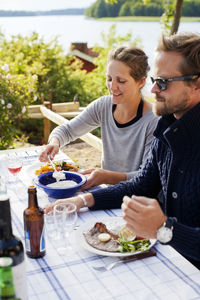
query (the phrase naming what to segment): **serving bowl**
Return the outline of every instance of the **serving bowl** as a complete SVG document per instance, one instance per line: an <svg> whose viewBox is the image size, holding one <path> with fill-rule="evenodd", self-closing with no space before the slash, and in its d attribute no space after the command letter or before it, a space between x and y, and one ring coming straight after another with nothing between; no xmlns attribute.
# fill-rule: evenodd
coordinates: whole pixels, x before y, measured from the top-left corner
<svg viewBox="0 0 200 300"><path fill-rule="evenodd" d="M70 197L74 195L78 190L80 187L84 185L86 181L86 177L84 175L73 172L65 171L62 172L65 174L66 181L68 180L73 181L78 184L74 185L76 186L66 187L58 187L60 188L47 186L49 184L56 182L56 179L52 177L53 173L54 172L50 172L39 175L35 181L36 185L44 190L48 195L50 197L57 199Z"/></svg>

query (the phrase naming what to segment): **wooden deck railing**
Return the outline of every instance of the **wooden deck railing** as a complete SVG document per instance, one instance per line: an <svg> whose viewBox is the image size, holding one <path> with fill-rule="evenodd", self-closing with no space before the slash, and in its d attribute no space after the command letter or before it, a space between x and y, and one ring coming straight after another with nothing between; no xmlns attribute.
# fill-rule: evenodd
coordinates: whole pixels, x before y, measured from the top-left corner
<svg viewBox="0 0 200 300"><path fill-rule="evenodd" d="M28 117L31 118L43 118L44 120L44 139L45 143L47 143L50 132L50 121L51 121L58 125L61 125L69 122L69 120L65 118L72 118L78 115L84 108L80 108L79 104L78 102L56 103L51 105L51 103L46 101L43 101L43 105L30 105L28 108ZM101 151L102 149L102 143L101 139L97 137L90 133L88 133L80 137L80 139L89 144L95 148ZM49 108L52 107L52 110Z"/></svg>

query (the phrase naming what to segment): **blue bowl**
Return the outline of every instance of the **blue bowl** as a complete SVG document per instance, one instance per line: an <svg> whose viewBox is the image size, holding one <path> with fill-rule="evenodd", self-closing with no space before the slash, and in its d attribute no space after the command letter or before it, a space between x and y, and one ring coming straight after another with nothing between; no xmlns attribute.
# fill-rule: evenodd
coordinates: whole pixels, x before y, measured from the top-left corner
<svg viewBox="0 0 200 300"><path fill-rule="evenodd" d="M50 197L55 198L57 199L70 197L74 195L82 185L84 185L86 181L86 177L83 175L73 172L62 171L65 174L66 180L71 180L77 183L77 185L72 187L57 188L53 187L47 187L47 185L52 183L56 182L56 179L52 177L53 172L50 172L39 175L36 181L36 185L43 189L48 195Z"/></svg>

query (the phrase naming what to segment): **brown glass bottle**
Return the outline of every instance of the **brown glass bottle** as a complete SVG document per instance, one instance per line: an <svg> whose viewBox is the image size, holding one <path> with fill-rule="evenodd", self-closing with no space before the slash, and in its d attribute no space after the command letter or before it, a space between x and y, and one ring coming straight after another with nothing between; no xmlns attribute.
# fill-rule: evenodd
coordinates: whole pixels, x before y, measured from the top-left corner
<svg viewBox="0 0 200 300"><path fill-rule="evenodd" d="M28 208L24 210L24 225L25 237L26 253L28 257L35 258L40 258L44 256L46 252L45 248L44 231L44 213L42 209L38 206L37 195L37 191L35 186L30 186L28 189Z"/></svg>

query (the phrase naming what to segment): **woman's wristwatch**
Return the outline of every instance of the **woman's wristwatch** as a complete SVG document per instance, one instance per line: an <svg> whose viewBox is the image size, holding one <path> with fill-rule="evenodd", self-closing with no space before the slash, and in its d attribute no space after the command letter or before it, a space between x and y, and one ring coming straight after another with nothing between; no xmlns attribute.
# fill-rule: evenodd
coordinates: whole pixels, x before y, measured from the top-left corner
<svg viewBox="0 0 200 300"><path fill-rule="evenodd" d="M178 220L174 217L168 217L166 221L164 223L157 231L157 240L162 244L166 244L170 242L172 240L173 236L173 229L174 223Z"/></svg>

